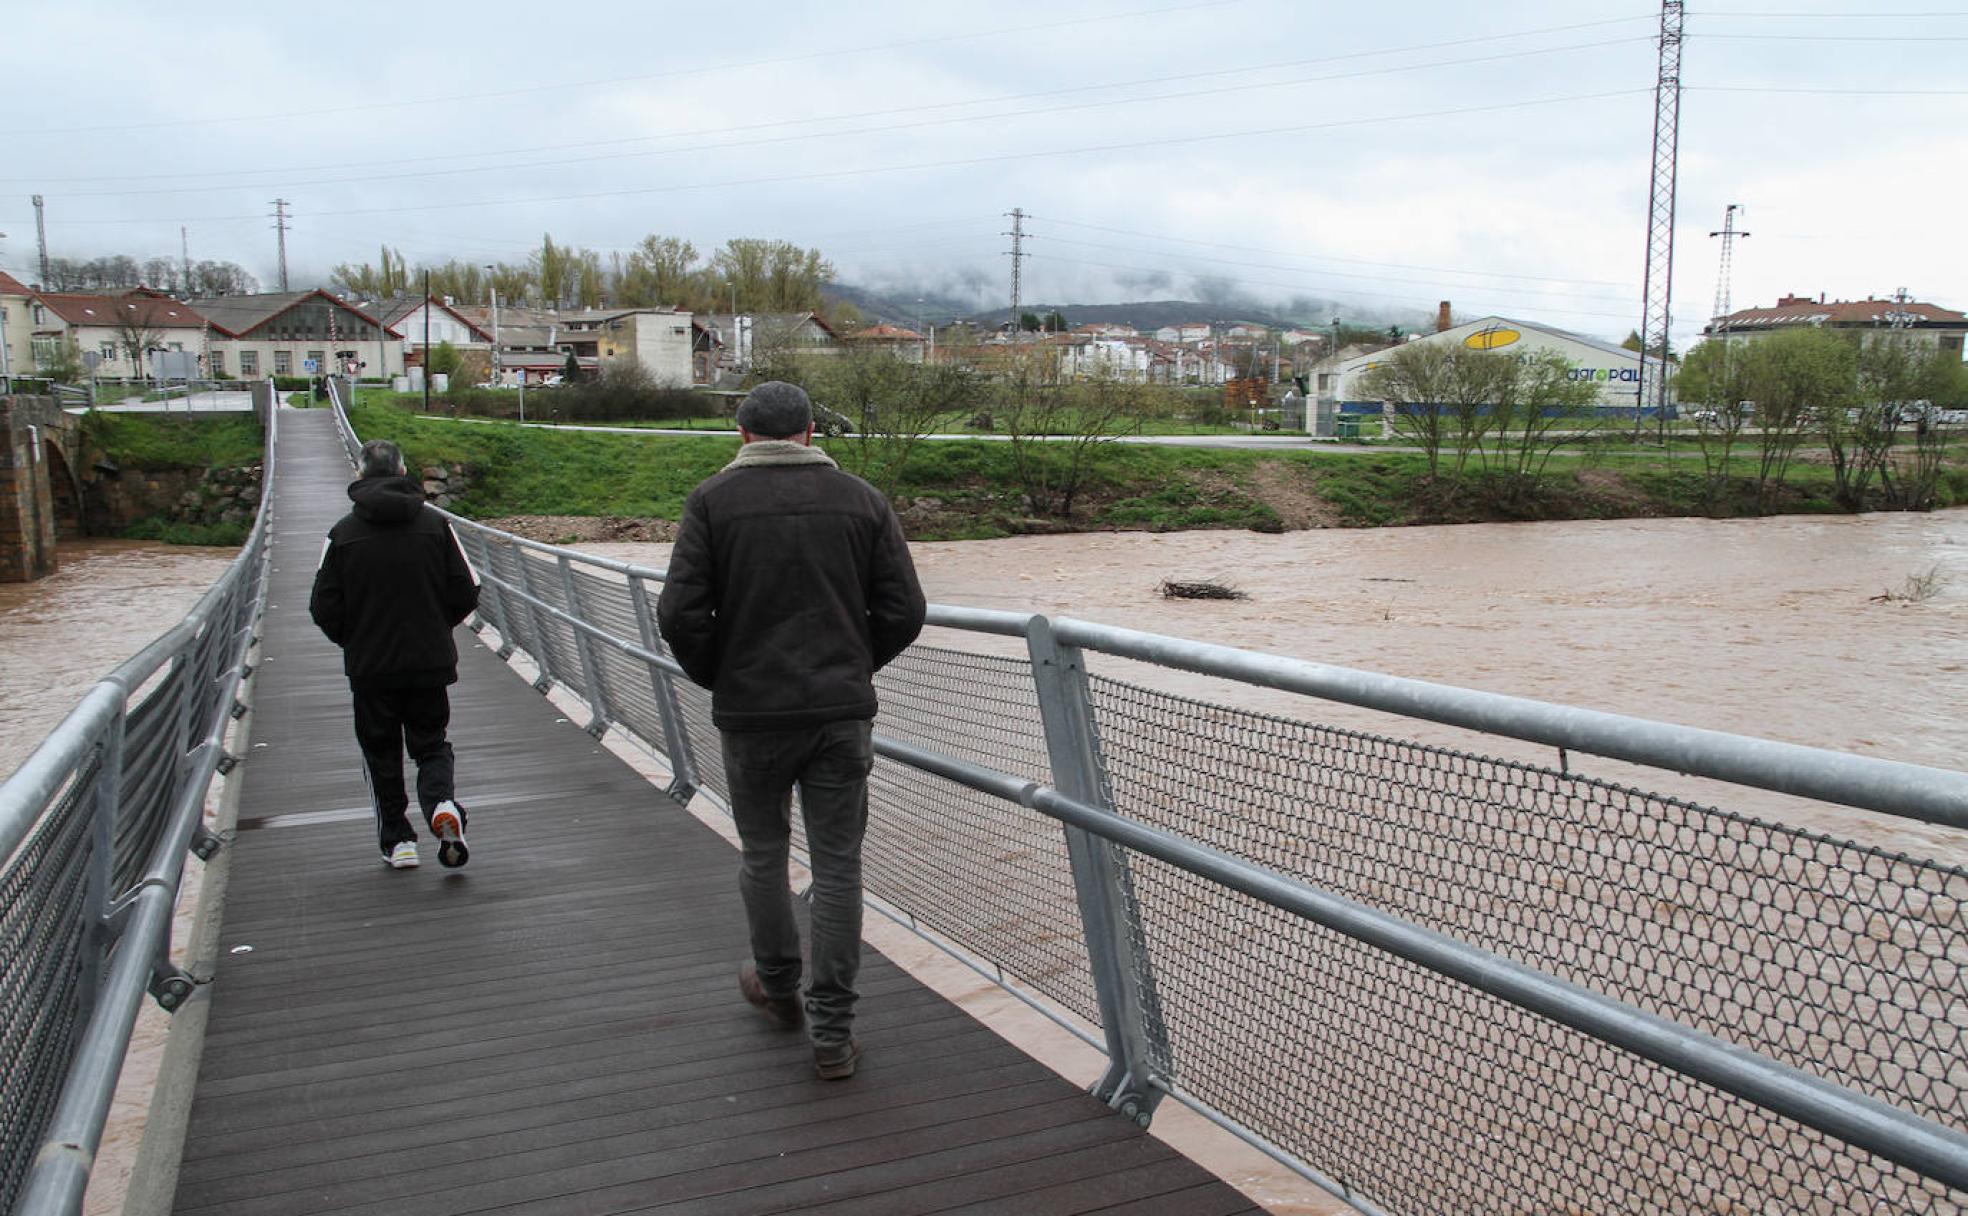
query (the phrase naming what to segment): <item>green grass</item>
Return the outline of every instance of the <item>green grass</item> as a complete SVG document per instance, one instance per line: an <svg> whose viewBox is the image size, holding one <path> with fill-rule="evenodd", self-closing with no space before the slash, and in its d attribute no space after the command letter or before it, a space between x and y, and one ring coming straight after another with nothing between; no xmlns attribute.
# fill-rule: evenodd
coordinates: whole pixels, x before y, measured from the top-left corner
<svg viewBox="0 0 1968 1216"><path fill-rule="evenodd" d="M92 412L84 415L83 428L86 443L119 464L217 468L259 464L263 453L262 431L256 419L248 414L179 415L123 414Z"/></svg>
<svg viewBox="0 0 1968 1216"><path fill-rule="evenodd" d="M919 442L898 477L872 467L866 473L901 499L934 498L943 505L910 526L917 539L973 539L1068 528L1180 529L1226 527L1271 531L1283 525L1256 485L1259 464L1284 461L1345 526L1370 527L1414 523L1708 514L1711 510L1702 462L1655 448L1628 448L1613 462L1599 448L1554 456L1543 479L1527 491L1503 474L1486 475L1474 461L1462 478L1430 477L1422 454L1402 451L1345 452L1319 448L1257 451L1107 443L1094 448L1072 520L1034 520L1017 473L1017 454L1009 443L954 440ZM359 435L399 441L411 465L446 463L472 466L472 486L456 508L479 519L518 514L677 518L689 489L724 466L738 448L731 433L694 437L546 430L497 423L468 425L390 407L381 394L366 394L352 417ZM1748 480L1756 465L1738 459L1728 495L1711 509L1717 515L1833 512L1831 471L1821 464L1793 463L1783 493L1768 507L1757 503ZM1942 474L1940 505L1968 502L1968 468L1957 462ZM856 469L863 440L847 437L817 441L848 469ZM1027 455L1058 469L1068 457L1063 445L1036 445Z"/></svg>

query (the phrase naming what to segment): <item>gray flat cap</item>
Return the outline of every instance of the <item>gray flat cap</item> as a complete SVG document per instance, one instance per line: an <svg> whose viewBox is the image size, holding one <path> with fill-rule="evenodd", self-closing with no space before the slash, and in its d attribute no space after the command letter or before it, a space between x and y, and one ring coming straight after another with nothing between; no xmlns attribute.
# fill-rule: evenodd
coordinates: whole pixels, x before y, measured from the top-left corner
<svg viewBox="0 0 1968 1216"><path fill-rule="evenodd" d="M752 434L768 438L783 439L803 434L812 423L812 413L809 398L803 389L787 382L771 381L756 386L745 398L738 408L735 418L738 425Z"/></svg>

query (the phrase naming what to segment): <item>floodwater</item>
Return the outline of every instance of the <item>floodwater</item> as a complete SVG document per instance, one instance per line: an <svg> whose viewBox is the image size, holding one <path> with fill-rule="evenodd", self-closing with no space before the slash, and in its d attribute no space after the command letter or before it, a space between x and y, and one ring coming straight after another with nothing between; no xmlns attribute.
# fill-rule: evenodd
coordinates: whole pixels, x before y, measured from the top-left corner
<svg viewBox="0 0 1968 1216"><path fill-rule="evenodd" d="M236 549L176 546L109 539L84 539L60 545L56 574L33 583L0 583L0 773L12 773L76 704L91 685L181 620L236 556Z"/></svg>
<svg viewBox="0 0 1968 1216"><path fill-rule="evenodd" d="M1968 510L1936 513L1742 520L1652 519L1289 532L1103 533L914 545L925 592L938 602L1067 616L1391 675L1958 770L1968 747ZM1553 765L1554 751L1276 692L1093 657L1093 671L1261 711ZM1684 782L1672 792L1877 843L1968 860L1968 836L1749 792ZM1162 580L1218 580L1246 594L1243 600L1167 600L1157 592ZM1572 756L1573 771L1659 787L1660 774ZM668 545L597 545L596 552L654 567L667 563ZM1018 642L930 631L932 643L1015 653Z"/></svg>

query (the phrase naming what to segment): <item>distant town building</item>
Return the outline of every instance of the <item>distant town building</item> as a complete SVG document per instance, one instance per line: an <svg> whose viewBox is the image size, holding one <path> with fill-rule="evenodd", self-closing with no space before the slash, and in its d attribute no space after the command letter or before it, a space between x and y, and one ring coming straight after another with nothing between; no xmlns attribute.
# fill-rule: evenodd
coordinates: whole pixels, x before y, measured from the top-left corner
<svg viewBox="0 0 1968 1216"><path fill-rule="evenodd" d="M0 374L11 376L33 375L36 371L30 324L32 293L28 287L0 270Z"/></svg>
<svg viewBox="0 0 1968 1216"><path fill-rule="evenodd" d="M657 385L685 388L694 382L692 317L688 312L671 308L617 308L561 313L559 320L559 342L562 349L601 371L620 365L639 365Z"/></svg>
<svg viewBox="0 0 1968 1216"><path fill-rule="evenodd" d="M1964 350L1964 335L1968 335L1968 315L1920 301L1870 298L1862 301L1826 301L1822 295L1815 300L1790 294L1779 298L1775 306L1741 309L1715 321L1703 330L1705 337L1724 336L1732 343L1751 341L1765 335L1806 326L1865 335L1899 330L1923 346L1950 353L1959 361Z"/></svg>
<svg viewBox="0 0 1968 1216"><path fill-rule="evenodd" d="M1155 340L1166 343L1191 343L1204 341L1212 337L1212 327L1206 323L1182 323L1159 328L1154 334Z"/></svg>
<svg viewBox="0 0 1968 1216"><path fill-rule="evenodd" d="M1590 381L1598 387L1600 408L1637 408L1641 362L1639 353L1610 342L1538 324L1489 315L1433 334L1411 338L1402 345L1458 344L1469 349L1527 356L1547 352L1557 353L1573 365L1573 378ZM1364 384L1367 373L1387 359L1394 347L1340 357L1336 370L1322 369L1313 396L1335 400L1342 408L1385 405L1367 394Z"/></svg>
<svg viewBox="0 0 1968 1216"><path fill-rule="evenodd" d="M376 301L363 306L388 328L401 334L406 365L422 365L426 339L432 348L447 343L459 351L474 350L489 351L492 341L489 327L476 322L448 298L403 297Z"/></svg>
<svg viewBox="0 0 1968 1216"><path fill-rule="evenodd" d="M200 297L190 303L212 323L207 373L248 379L264 376L299 376L345 371L352 364L361 376L398 376L404 371L402 336L371 313L318 289L312 291Z"/></svg>
<svg viewBox="0 0 1968 1216"><path fill-rule="evenodd" d="M884 324L864 328L846 336L844 341L853 346L886 350L898 358L908 362L921 362L925 360L928 342L927 336L910 329Z"/></svg>
<svg viewBox="0 0 1968 1216"><path fill-rule="evenodd" d="M216 348L209 349L208 318L187 304L147 289L137 289L125 294L30 292L26 307L31 364L38 369L52 368L63 361L63 347L72 347L97 378L141 380L149 374L148 355L154 351L188 352L198 356L202 370L211 375L218 358Z"/></svg>

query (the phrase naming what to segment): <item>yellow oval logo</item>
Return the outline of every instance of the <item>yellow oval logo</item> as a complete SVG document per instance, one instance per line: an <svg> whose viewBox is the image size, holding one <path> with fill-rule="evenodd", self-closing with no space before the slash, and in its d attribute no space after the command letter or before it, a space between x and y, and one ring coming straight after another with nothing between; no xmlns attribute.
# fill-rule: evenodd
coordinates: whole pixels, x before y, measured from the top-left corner
<svg viewBox="0 0 1968 1216"><path fill-rule="evenodd" d="M1470 349L1482 351L1498 349L1515 343L1521 338L1520 332L1507 328L1494 328L1484 330L1473 334L1464 339L1464 345Z"/></svg>

